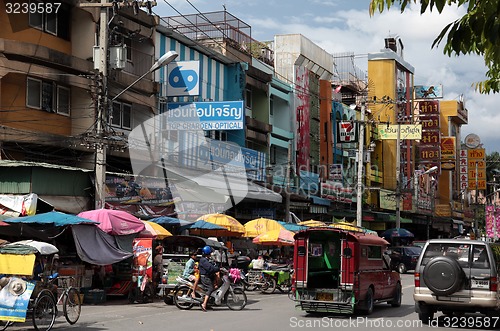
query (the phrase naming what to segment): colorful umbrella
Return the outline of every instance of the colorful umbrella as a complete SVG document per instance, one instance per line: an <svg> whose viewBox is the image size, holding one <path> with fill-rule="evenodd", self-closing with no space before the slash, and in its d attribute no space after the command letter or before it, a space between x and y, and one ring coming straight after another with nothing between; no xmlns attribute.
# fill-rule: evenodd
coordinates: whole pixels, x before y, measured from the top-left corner
<svg viewBox="0 0 500 331"><path fill-rule="evenodd" d="M278 230L272 230L262 234L256 237L252 240L253 243L263 245L274 245L281 246L285 245L290 246L294 245L294 233L288 230L284 229L280 229Z"/></svg>
<svg viewBox="0 0 500 331"><path fill-rule="evenodd" d="M244 224L245 232L243 236L252 238L256 237L261 234L269 231L274 230L284 229L284 227L277 221L271 219L263 218L258 218L248 222Z"/></svg>
<svg viewBox="0 0 500 331"><path fill-rule="evenodd" d="M163 239L172 235L170 232L160 225L156 223L148 221L141 221L145 224L145 229L139 233L139 237L143 237L159 239Z"/></svg>
<svg viewBox="0 0 500 331"><path fill-rule="evenodd" d="M314 220L310 219L312 220L309 220L298 223L298 225L301 225L311 227L323 227L327 226L327 224L323 222Z"/></svg>
<svg viewBox="0 0 500 331"><path fill-rule="evenodd" d="M386 239L399 238L413 238L414 234L408 230L403 228L393 228L384 231L381 236L382 237Z"/></svg>
<svg viewBox="0 0 500 331"><path fill-rule="evenodd" d="M279 220L279 224L283 226L286 229L293 232L298 232L304 230L308 228L307 226L299 225L295 223L291 223L280 221Z"/></svg>
<svg viewBox="0 0 500 331"><path fill-rule="evenodd" d="M232 233L239 234L241 235L245 233L245 227L233 217L223 214L207 214L198 218L198 220L203 220L207 222L216 224L224 227Z"/></svg>
<svg viewBox="0 0 500 331"><path fill-rule="evenodd" d="M338 223L333 223L328 226L331 227L344 230L355 232L365 232L362 227L358 227L348 222L336 222Z"/></svg>
<svg viewBox="0 0 500 331"><path fill-rule="evenodd" d="M181 227L180 232L187 229L191 235L195 235L209 237L237 236L241 236L241 233L233 232L227 229L226 227L212 223L203 220L199 220L195 222Z"/></svg>
<svg viewBox="0 0 500 331"><path fill-rule="evenodd" d="M136 217L124 211L107 209L100 209L96 210L92 210L79 213L77 216L87 219L99 222L98 227L105 232L112 235L125 235L142 232L145 228L144 223Z"/></svg>
<svg viewBox="0 0 500 331"><path fill-rule="evenodd" d="M48 224L52 224L55 226L62 226L78 224L86 223L90 223L97 224L97 222L93 220L73 215L55 211L50 211L52 212L43 213L30 216L18 217L14 217L3 220L7 223L27 223Z"/></svg>
<svg viewBox="0 0 500 331"><path fill-rule="evenodd" d="M164 225L181 226L191 224L191 222L186 220L176 218L167 216L161 216L148 220L151 222Z"/></svg>

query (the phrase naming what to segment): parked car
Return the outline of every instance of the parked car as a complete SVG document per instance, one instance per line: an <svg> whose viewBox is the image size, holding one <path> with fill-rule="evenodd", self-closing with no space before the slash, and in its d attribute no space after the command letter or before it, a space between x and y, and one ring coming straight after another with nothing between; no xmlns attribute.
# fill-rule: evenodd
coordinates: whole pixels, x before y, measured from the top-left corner
<svg viewBox="0 0 500 331"><path fill-rule="evenodd" d="M498 276L497 266L500 262L500 244L486 242L477 240L461 239L431 239L425 245L416 266L414 277L415 285L414 292L415 308L422 322L427 323L432 320L436 312L441 311L447 315L469 313L480 313L490 316L497 316L500 312L500 300L497 293L498 287Z"/></svg>
<svg viewBox="0 0 500 331"><path fill-rule="evenodd" d="M416 240L412 242L412 246L417 246L423 248L426 242L426 240Z"/></svg>
<svg viewBox="0 0 500 331"><path fill-rule="evenodd" d="M405 273L409 270L415 270L416 264L419 256L422 251L422 248L417 246L401 246L389 248L388 253L391 259L391 269L396 270L401 274Z"/></svg>

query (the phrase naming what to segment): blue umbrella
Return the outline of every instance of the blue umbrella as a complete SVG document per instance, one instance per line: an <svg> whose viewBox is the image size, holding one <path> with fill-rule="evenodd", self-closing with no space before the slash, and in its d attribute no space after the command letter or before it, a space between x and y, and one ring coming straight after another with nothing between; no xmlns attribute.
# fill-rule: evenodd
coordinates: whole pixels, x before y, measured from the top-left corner
<svg viewBox="0 0 500 331"><path fill-rule="evenodd" d="M48 224L52 224L55 226L62 226L80 224L84 223L91 224L99 224L99 222L94 221L84 218L78 217L78 216L55 211L51 211L46 213L38 214L32 216L16 217L5 219L4 222L9 223L27 223Z"/></svg>
<svg viewBox="0 0 500 331"><path fill-rule="evenodd" d="M406 229L402 228L391 228L393 229L388 229L383 232L381 236L382 237L387 239L396 238L413 238L414 234Z"/></svg>
<svg viewBox="0 0 500 331"><path fill-rule="evenodd" d="M303 226L293 223L289 223L281 221L277 222L280 224L286 229L293 232L296 232L307 229L308 228L307 226Z"/></svg>
<svg viewBox="0 0 500 331"><path fill-rule="evenodd" d="M180 227L180 231L187 229L191 229L210 230L227 230L225 227L212 223L201 220L196 221L196 222L186 225Z"/></svg>
<svg viewBox="0 0 500 331"><path fill-rule="evenodd" d="M158 224L166 225L170 225L175 226L173 225L181 226L193 224L191 222L184 220L172 217L165 216L162 216L147 220Z"/></svg>

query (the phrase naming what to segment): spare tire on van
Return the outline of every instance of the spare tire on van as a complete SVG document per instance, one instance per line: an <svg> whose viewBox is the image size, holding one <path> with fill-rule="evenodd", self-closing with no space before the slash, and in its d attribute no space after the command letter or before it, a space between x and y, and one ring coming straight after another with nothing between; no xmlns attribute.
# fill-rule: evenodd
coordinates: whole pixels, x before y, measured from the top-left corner
<svg viewBox="0 0 500 331"><path fill-rule="evenodd" d="M457 260L446 256L440 256L432 259L427 263L424 269L423 276L425 283L430 290L437 295L445 296L454 293L460 289L464 280L464 272Z"/></svg>

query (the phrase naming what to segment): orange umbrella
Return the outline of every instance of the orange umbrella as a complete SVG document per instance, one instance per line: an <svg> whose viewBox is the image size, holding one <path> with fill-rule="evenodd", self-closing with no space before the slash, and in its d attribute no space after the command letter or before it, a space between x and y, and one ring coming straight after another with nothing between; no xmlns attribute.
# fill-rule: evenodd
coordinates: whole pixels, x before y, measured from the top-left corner
<svg viewBox="0 0 500 331"><path fill-rule="evenodd" d="M144 237L160 239L160 240L170 236L172 236L172 234L167 230L160 225L156 223L148 221L141 221L145 224L145 229L139 233L139 237Z"/></svg>
<svg viewBox="0 0 500 331"><path fill-rule="evenodd" d="M253 243L263 245L271 245L284 246L282 245L293 246L294 244L294 233L288 230L284 229L279 229L277 230L272 230L264 233L256 237L252 241Z"/></svg>
<svg viewBox="0 0 500 331"><path fill-rule="evenodd" d="M261 234L269 231L274 230L284 229L284 227L277 221L271 219L263 218L259 218L250 221L244 224L245 232L243 236L246 237L252 237L250 238L256 237Z"/></svg>
<svg viewBox="0 0 500 331"><path fill-rule="evenodd" d="M228 215L222 214L207 214L198 218L198 220L204 220L204 221L219 225L224 227L232 233L241 235L245 233L245 229L243 225L238 221L234 218Z"/></svg>

